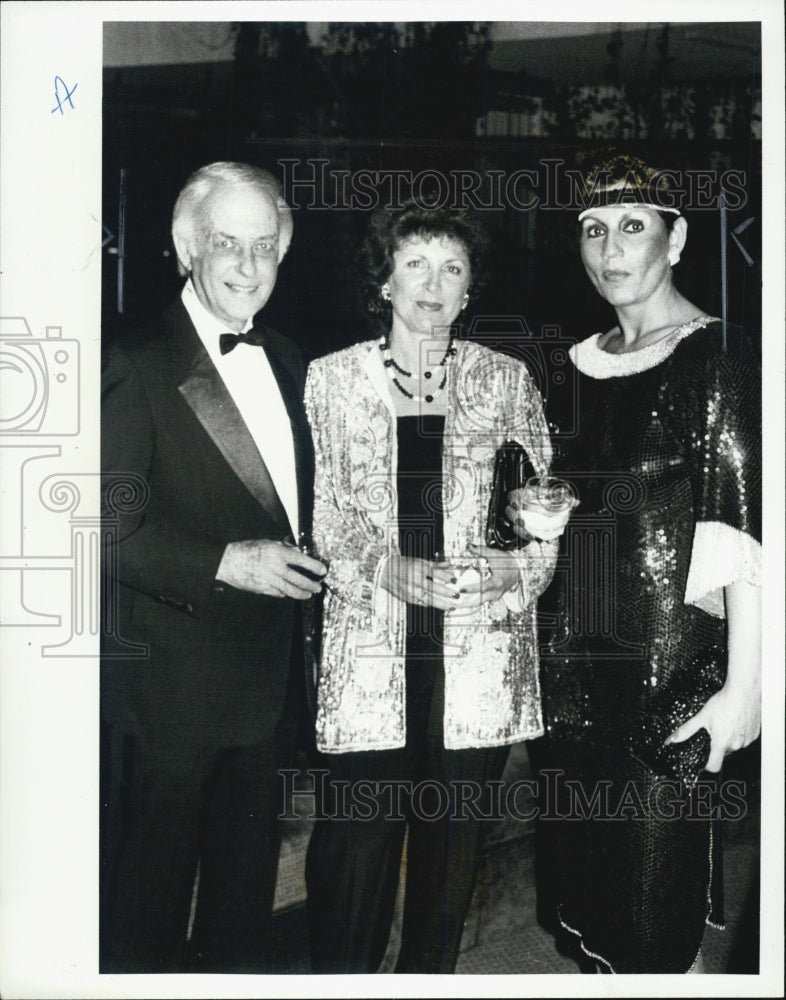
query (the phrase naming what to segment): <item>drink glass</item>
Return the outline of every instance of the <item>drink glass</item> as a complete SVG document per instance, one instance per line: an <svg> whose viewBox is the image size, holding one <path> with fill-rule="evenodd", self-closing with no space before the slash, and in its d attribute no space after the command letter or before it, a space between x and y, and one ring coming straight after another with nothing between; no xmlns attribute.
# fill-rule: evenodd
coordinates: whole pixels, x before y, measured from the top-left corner
<svg viewBox="0 0 786 1000"><path fill-rule="evenodd" d="M526 510L537 511L547 514L557 514L572 510L578 505L579 501L571 484L557 477L549 476L541 476L527 479L520 502L520 507Z"/></svg>
<svg viewBox="0 0 786 1000"><path fill-rule="evenodd" d="M539 523L536 535L526 528L526 518L520 517L520 526L515 529L525 543L537 539L546 540L556 538L563 531L572 510L578 505L579 501L571 484L556 477L547 476L529 478L517 497L517 502L514 506L523 511L548 519L547 524ZM530 527L534 529L540 518L535 518L534 523L531 519Z"/></svg>
<svg viewBox="0 0 786 1000"><path fill-rule="evenodd" d="M300 532L296 540L292 534L289 534L282 539L282 544L288 547L296 548L302 553L319 560L329 569L329 563L324 557L315 553L311 536L305 532ZM297 564L290 564L291 567L309 579L316 582L324 581L325 576L316 574Z"/></svg>
<svg viewBox="0 0 786 1000"><path fill-rule="evenodd" d="M282 539L282 544L291 547L298 548L303 554L312 555L313 546L311 536L304 532L299 532L296 540L292 533L287 535Z"/></svg>

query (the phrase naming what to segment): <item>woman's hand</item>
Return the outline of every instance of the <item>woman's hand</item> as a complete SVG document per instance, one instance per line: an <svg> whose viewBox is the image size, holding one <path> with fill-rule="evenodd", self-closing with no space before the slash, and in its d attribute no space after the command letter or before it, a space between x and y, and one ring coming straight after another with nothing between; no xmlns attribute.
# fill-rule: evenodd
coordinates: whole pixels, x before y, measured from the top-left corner
<svg viewBox="0 0 786 1000"><path fill-rule="evenodd" d="M719 772L725 755L748 745L759 736L761 729L761 588L747 582L740 581L727 585L724 590L727 619L727 642L728 656L727 677L723 688L709 699L699 712L680 726L667 738L666 743L682 742L703 726L710 733L711 747L707 771Z"/></svg>
<svg viewBox="0 0 786 1000"><path fill-rule="evenodd" d="M669 744L686 740L703 727L707 729L711 738L711 750L706 769L712 772L720 771L725 756L752 743L759 736L761 729L761 694L759 685L753 684L742 690L738 690L727 684L720 691L713 695L698 713L675 730L665 742Z"/></svg>
<svg viewBox="0 0 786 1000"><path fill-rule="evenodd" d="M518 584L520 578L519 567L515 558L510 552L482 546L473 546L472 551L475 558L468 569L458 573L455 566L435 564L434 574L435 580L452 588L454 593L458 594L459 600L454 600L452 606L460 608L475 607L487 602L501 598L503 594L512 589Z"/></svg>
<svg viewBox="0 0 786 1000"><path fill-rule="evenodd" d="M389 557L383 569L380 583L383 588L397 598L407 603L434 607L444 611L457 607L459 595L456 587L450 584L450 577L456 577L455 571L447 571L439 564L421 559L393 554Z"/></svg>
<svg viewBox="0 0 786 1000"><path fill-rule="evenodd" d="M569 507L555 512L549 512L541 508L534 509L531 505L525 502L529 496L528 486L511 491L508 495L508 505L505 510L505 515L510 522L516 535L525 540L537 539L547 541L555 539L563 533L573 508Z"/></svg>

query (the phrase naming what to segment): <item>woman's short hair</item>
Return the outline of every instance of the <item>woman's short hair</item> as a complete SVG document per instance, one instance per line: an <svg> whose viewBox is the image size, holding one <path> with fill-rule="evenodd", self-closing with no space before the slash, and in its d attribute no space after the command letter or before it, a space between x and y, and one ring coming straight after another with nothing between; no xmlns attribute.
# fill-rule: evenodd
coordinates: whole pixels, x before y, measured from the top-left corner
<svg viewBox="0 0 786 1000"><path fill-rule="evenodd" d="M197 218L201 206L214 190L221 186L248 184L267 194L275 205L278 213L279 229L279 252L282 257L291 242L293 227L292 212L283 197L281 186L273 174L268 171L250 164L231 162L216 162L200 168L189 176L175 203L172 222L172 235L175 242L179 239L193 245L197 238ZM184 275L188 272L178 259L178 272Z"/></svg>
<svg viewBox="0 0 786 1000"><path fill-rule="evenodd" d="M381 287L389 278L394 268L394 253L408 240L414 238L449 238L463 245L471 264L471 277L470 296L476 298L484 280L486 259L490 244L488 234L475 213L465 210L455 210L445 207L431 207L424 202L412 198L399 209L381 209L371 217L366 236L361 246L357 263L359 291L363 308L381 333L389 329L392 308L390 302L383 299L380 292Z"/></svg>

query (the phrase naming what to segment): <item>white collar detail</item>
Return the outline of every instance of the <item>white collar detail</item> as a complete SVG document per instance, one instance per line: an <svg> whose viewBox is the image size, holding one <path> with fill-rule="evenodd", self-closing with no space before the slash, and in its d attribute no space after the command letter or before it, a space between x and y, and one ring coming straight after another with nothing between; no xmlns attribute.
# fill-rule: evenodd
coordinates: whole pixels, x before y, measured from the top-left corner
<svg viewBox="0 0 786 1000"><path fill-rule="evenodd" d="M678 343L699 329L718 321L717 317L703 316L677 327L661 340L635 351L618 354L612 354L601 349L598 345L602 333L597 333L570 348L569 355L577 369L588 376L598 379L621 377L646 371L662 363L674 350Z"/></svg>

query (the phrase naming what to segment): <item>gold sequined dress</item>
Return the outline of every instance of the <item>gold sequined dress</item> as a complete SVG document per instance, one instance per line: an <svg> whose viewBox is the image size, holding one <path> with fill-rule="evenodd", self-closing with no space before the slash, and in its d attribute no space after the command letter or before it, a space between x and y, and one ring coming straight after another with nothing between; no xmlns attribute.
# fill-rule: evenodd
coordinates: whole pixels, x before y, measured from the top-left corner
<svg viewBox="0 0 786 1000"><path fill-rule="evenodd" d="M572 437L564 436L554 471L572 480L582 500L567 529L557 572L559 579L558 625L542 666L544 711L551 756L553 797L542 822L552 824L556 839L559 916L564 927L580 936L583 949L616 972L687 972L697 957L706 920L718 919L711 912L712 812L723 800L705 775L693 789L653 773L631 755L626 742L630 724L677 667L714 656L725 644L723 587L736 581L760 582L760 378L758 361L743 331L729 326L724 337L721 321L703 317L672 332L666 339L637 352L613 356L598 348L598 334L575 346L570 354L577 371L573 390Z"/></svg>

